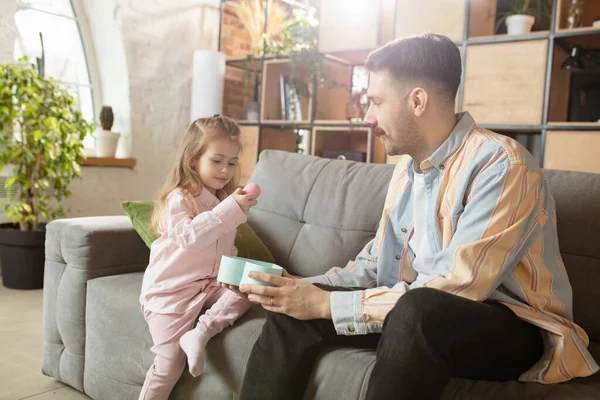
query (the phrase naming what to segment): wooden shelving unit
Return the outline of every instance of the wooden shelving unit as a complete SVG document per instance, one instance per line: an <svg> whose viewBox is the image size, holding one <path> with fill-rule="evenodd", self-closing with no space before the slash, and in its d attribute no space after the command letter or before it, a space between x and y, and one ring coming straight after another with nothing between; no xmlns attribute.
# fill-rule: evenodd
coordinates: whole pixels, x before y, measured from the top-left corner
<svg viewBox="0 0 600 400"><path fill-rule="evenodd" d="M261 109L259 121L242 121L250 146L244 158L248 165L244 174L248 177L261 150L272 148L295 151L295 129L307 129L309 133L305 147L305 153L321 156L327 151L343 151L365 153L366 162L395 163L397 157L387 157L380 141L374 138L369 127L362 124L350 124L345 118L345 109L352 86L352 72L354 67L363 63L368 53L391 39L429 31L449 36L459 47L463 62L463 77L456 104L456 111L466 110L471 112L480 125L515 138L528 148L544 167L596 171L600 162L588 154L600 147L600 122L571 121L569 108L574 72L563 69L562 65L575 44L587 49L600 48L600 28L591 27L592 21L600 15L600 2L586 2L581 28L566 29L569 0L548 0L552 7L552 17L544 23L537 23L531 33L520 36L494 33L498 9L497 0L457 0L441 2L437 0L355 0L349 8L365 3L371 7L360 8L360 18L352 19L351 10L341 9L334 0L321 0L317 16L320 21L319 36L319 51L338 82L344 85L331 88L321 82L303 81L312 91L301 101L302 121L287 121L282 118L279 78L289 73L289 60L283 57L267 57L251 60L251 71L259 76ZM247 68L249 63L238 57L227 61L229 67ZM297 6L301 3L289 1ZM570 161L561 163L567 157ZM566 139L570 134L573 140Z"/></svg>

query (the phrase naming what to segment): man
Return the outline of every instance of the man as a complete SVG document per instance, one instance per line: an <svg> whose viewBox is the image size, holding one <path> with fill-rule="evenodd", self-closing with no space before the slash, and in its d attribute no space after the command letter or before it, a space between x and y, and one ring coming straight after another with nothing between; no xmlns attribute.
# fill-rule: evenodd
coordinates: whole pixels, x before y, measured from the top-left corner
<svg viewBox="0 0 600 400"><path fill-rule="evenodd" d="M272 287L253 285L239 288L250 300L261 304L268 311L266 322L250 356L240 399L301 399L317 356L325 346L344 345L376 349L376 361L369 382L366 399L438 399L451 377L499 381L516 379L550 383L591 375L599 368L587 350L588 338L583 330L572 322L572 291L558 249L555 206L545 179L532 156L515 141L478 127L468 113L454 115L454 103L461 76L461 59L457 47L446 37L428 34L394 41L369 54L365 67L371 72L368 93L370 104L365 121L371 125L390 155L407 155L397 165L391 179L380 225L374 240L344 269L334 268L324 275L302 280L256 273L252 277L276 285Z"/></svg>

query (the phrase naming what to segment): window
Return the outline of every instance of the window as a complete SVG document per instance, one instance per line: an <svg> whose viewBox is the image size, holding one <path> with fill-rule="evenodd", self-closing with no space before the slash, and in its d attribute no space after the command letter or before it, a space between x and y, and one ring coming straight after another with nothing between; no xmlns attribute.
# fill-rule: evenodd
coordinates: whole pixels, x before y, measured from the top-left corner
<svg viewBox="0 0 600 400"><path fill-rule="evenodd" d="M71 0L17 0L17 11L15 15L15 23L17 30L17 36L14 49L14 58L18 59L26 55L34 64L36 58L42 56L42 43L40 39L42 33L45 58L45 75L53 78L60 82L74 97L84 117L89 121L94 121L94 114L93 89L81 35L79 22L71 4ZM87 148L94 147L93 137L88 137L84 143Z"/></svg>

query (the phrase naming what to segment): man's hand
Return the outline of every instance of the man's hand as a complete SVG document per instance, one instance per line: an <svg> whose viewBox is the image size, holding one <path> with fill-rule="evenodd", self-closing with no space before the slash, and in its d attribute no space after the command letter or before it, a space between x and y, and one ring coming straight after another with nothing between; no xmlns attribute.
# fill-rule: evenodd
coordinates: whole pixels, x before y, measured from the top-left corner
<svg viewBox="0 0 600 400"><path fill-rule="evenodd" d="M242 295L247 294L248 300L261 305L265 309L269 311L284 314L300 320L319 319L331 319L330 300L330 292L325 291L308 282L296 278L284 271L283 277L254 271L249 273L250 278L275 285L274 287L257 285L242 285L239 289Z"/></svg>
<svg viewBox="0 0 600 400"><path fill-rule="evenodd" d="M244 293L241 292L238 286L228 284L220 282L219 281L220 286L224 288L228 289L232 291L242 298L248 300L248 294ZM299 279L298 277L291 275L284 269L283 272L283 276L288 278L295 279Z"/></svg>

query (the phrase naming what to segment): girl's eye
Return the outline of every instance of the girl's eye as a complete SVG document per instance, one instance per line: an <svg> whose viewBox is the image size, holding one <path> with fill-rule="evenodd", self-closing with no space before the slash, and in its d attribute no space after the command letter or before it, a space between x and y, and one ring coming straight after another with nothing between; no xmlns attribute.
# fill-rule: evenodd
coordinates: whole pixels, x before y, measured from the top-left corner
<svg viewBox="0 0 600 400"><path fill-rule="evenodd" d="M212 163L219 164L222 162L220 160L211 160L214 162Z"/></svg>
<svg viewBox="0 0 600 400"><path fill-rule="evenodd" d="M233 167L237 167L237 164L233 163L229 163L229 165Z"/></svg>

